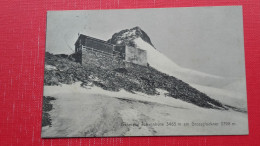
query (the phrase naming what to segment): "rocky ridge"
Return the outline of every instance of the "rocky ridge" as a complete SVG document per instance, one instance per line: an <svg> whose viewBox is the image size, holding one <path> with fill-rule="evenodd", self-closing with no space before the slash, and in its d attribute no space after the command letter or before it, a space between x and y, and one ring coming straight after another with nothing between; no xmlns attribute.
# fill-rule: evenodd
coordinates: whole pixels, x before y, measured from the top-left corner
<svg viewBox="0 0 260 146"><path fill-rule="evenodd" d="M139 37L143 39L146 42L153 46L155 46L152 43L150 38L149 37L140 27L136 26L136 27L129 29L125 29L119 32L114 34L111 39L110 38L107 42L114 44L121 45L127 45L135 47L134 46L133 40Z"/></svg>
<svg viewBox="0 0 260 146"><path fill-rule="evenodd" d="M218 101L211 98L205 94L192 87L188 84L172 76L162 73L151 67L146 67L134 64L128 64L126 68L119 68L113 69L101 68L95 65L84 67L80 64L75 62L71 56L56 55L46 52L45 61L45 68L44 85L49 86L53 86L63 84L72 84L76 82L82 82L81 86L85 88L93 86L97 86L103 89L108 91L117 92L121 90L125 90L134 94L137 92L141 92L150 95L156 95L160 94L156 89L161 89L167 91L165 95L174 98L182 100L196 105L201 107L225 110L229 108L225 105L224 105Z"/></svg>

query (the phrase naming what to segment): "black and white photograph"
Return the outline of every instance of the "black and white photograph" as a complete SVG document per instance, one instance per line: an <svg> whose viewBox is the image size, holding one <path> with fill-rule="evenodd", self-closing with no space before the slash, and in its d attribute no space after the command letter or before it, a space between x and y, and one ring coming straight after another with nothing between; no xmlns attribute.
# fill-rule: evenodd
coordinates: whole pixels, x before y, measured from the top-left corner
<svg viewBox="0 0 260 146"><path fill-rule="evenodd" d="M247 98L246 85L242 6L217 6L213 7L154 8L144 9L100 10L81 10L47 11L46 42L42 121L42 138L99 137L146 136L171 136L194 135L248 135L248 127Z"/></svg>

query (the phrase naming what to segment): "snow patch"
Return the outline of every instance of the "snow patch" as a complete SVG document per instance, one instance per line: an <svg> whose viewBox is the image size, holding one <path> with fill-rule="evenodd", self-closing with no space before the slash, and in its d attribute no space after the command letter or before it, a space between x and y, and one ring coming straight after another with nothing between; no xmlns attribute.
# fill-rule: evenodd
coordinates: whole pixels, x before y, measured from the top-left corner
<svg viewBox="0 0 260 146"><path fill-rule="evenodd" d="M125 136L174 135L205 135L234 134L234 130L236 134L244 134L248 132L247 125L248 123L246 114L233 111L225 111L201 108L174 98L166 97L163 94L167 92L159 89L156 90L161 94L160 95L150 96L140 93L133 94L122 90L119 92L107 91L95 86L90 89L81 88L79 82L71 85L51 86L44 86L44 96L51 96L57 98L53 103L53 110L49 112L52 122L52 126L47 126L42 128L42 137L84 137L117 136ZM236 125L225 128L201 126L191 126L187 127L183 126L166 126L167 122L178 122L180 123L195 122L201 123L206 122L215 122L220 123L223 119L227 122L235 122ZM141 126L142 123L146 124L153 123L164 123L164 126ZM122 123L139 124L136 126L122 126Z"/></svg>
<svg viewBox="0 0 260 146"><path fill-rule="evenodd" d="M57 70L57 68L55 66L49 65L46 64L45 67L46 70Z"/></svg>

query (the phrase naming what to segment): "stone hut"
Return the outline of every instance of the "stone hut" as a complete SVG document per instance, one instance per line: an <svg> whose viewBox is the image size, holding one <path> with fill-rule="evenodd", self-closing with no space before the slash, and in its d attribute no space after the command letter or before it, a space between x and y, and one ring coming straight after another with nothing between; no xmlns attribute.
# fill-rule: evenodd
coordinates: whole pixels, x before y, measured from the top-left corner
<svg viewBox="0 0 260 146"><path fill-rule="evenodd" d="M81 63L82 65L95 64L102 67L111 66L115 67L113 68L123 67L126 62L128 62L144 66L147 66L147 52L144 50L124 45L116 45L106 42L106 41L95 38L81 34L80 34L75 44L75 53L77 57L76 61Z"/></svg>

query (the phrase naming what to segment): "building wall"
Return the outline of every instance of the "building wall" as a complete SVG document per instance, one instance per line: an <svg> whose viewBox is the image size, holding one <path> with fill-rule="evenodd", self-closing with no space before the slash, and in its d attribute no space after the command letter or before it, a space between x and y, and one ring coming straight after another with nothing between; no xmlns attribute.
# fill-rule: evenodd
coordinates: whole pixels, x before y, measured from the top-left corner
<svg viewBox="0 0 260 146"><path fill-rule="evenodd" d="M124 62L127 62L136 64L144 66L147 66L147 52L144 50L139 49L128 46L118 46L107 43L104 41L89 37L82 35L81 35L75 44L75 50L76 62L78 62L85 66L88 65L94 64L96 66L111 68L115 68L124 67Z"/></svg>
<svg viewBox="0 0 260 146"><path fill-rule="evenodd" d="M125 65L123 60L119 58L119 56L108 55L103 53L98 52L87 49L82 49L82 65L85 66L89 66L89 67L93 66L97 66L103 68L115 69L116 68L124 67Z"/></svg>
<svg viewBox="0 0 260 146"><path fill-rule="evenodd" d="M126 60L125 59L125 50L126 46L115 46L114 49L114 54L118 54L121 58L122 59Z"/></svg>
<svg viewBox="0 0 260 146"><path fill-rule="evenodd" d="M74 55L75 57L75 61L81 63L82 63L82 53L83 52L79 51L74 53L76 54Z"/></svg>
<svg viewBox="0 0 260 146"><path fill-rule="evenodd" d="M125 54L125 61L134 63L139 65L146 66L147 66L147 52L144 50L142 50L140 49L127 46L126 45Z"/></svg>
<svg viewBox="0 0 260 146"><path fill-rule="evenodd" d="M85 40L83 45L87 47L95 49L99 51L101 51L105 53L113 54L113 47L114 49L113 45L102 42L95 40L87 38L85 39L87 40Z"/></svg>

